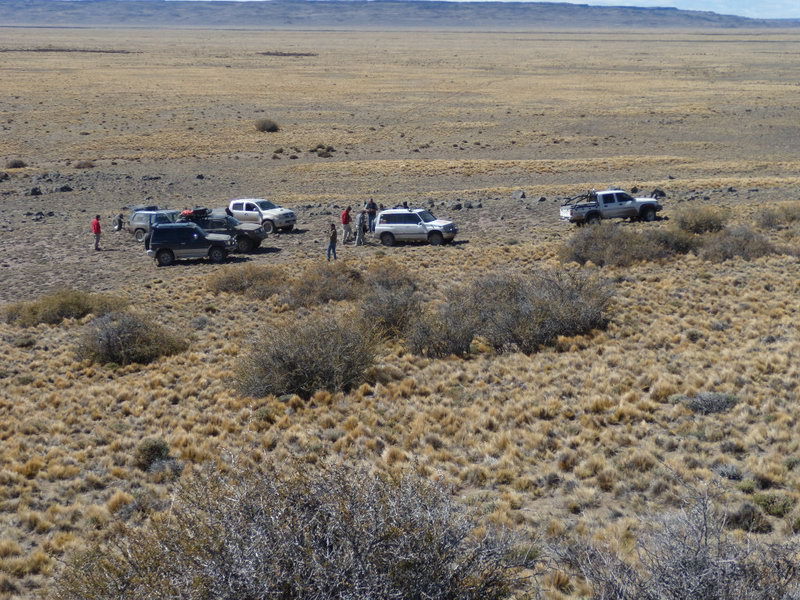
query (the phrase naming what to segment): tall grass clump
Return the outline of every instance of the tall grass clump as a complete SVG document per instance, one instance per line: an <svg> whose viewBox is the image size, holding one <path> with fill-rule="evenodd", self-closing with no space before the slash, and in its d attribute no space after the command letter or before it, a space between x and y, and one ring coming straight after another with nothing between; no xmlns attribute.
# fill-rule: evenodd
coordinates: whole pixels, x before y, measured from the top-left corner
<svg viewBox="0 0 800 600"><path fill-rule="evenodd" d="M607 545L590 542L572 542L561 547L557 553L560 559L577 569L594 588L593 597L620 600L692 600L701 598L711 600L786 600L797 597L800 590L796 557L799 547L794 543L762 543L750 535L741 540L726 532L726 515L707 497L693 499L679 512L658 517L644 523L644 530L636 539L636 551L625 555Z"/></svg>
<svg viewBox="0 0 800 600"><path fill-rule="evenodd" d="M304 467L260 473L238 468L202 472L179 484L168 511L140 528L125 528L108 542L72 556L51 589L52 600L172 600L176 598L212 598L216 600L373 600L377 599L498 600L516 597L530 586L522 570L534 561L509 536L478 526L446 490L411 473L391 478L357 466Z"/></svg>
<svg viewBox="0 0 800 600"><path fill-rule="evenodd" d="M518 351L529 354L555 341L558 337L582 334L606 326L606 311L612 296L610 286L596 278L579 273L547 272L543 271L525 275L511 273L493 274L450 292L446 303L423 315L409 334L409 343L413 352L433 356L443 356L449 354L466 354L473 339L479 336L498 351Z"/></svg>
<svg viewBox="0 0 800 600"><path fill-rule="evenodd" d="M287 289L286 277L279 269L269 266L246 264L246 265L226 267L209 276L206 282L206 288L215 293L223 292L240 294L259 300L264 300Z"/></svg>
<svg viewBox="0 0 800 600"><path fill-rule="evenodd" d="M6 322L20 325L25 327L40 324L59 324L65 319L79 319L91 314L98 316L124 308L127 302L123 299L103 294L97 294L71 289L61 289L45 295L34 301L14 303L5 309Z"/></svg>
<svg viewBox="0 0 800 600"><path fill-rule="evenodd" d="M120 365L125 365L134 363L147 364L159 357L178 353L187 349L188 343L167 329L141 316L124 312L115 312L96 318L88 325L78 344L77 352L80 359L87 359L100 363L114 363Z"/></svg>
<svg viewBox="0 0 800 600"><path fill-rule="evenodd" d="M688 232L676 229L649 229L645 231L638 231L625 227L621 227L608 223L597 226L581 228L562 247L560 253L563 262L576 262L580 264L591 262L598 266L627 266L637 262L657 260L679 254L685 254L695 251L697 247L696 237Z"/></svg>
<svg viewBox="0 0 800 600"><path fill-rule="evenodd" d="M263 331L256 339L253 347L240 362L238 369L238 381L241 392L249 396L260 397L271 395L295 394L308 398L317 390L346 391L363 382L364 374L375 362L378 344L378 338L374 329L351 315L317 315L279 327L272 327Z"/></svg>
<svg viewBox="0 0 800 600"><path fill-rule="evenodd" d="M375 325L387 335L401 335L420 312L421 302L417 289L417 282L405 268L390 260L373 265L365 274L365 284L366 290L362 299L361 312L366 321Z"/></svg>
<svg viewBox="0 0 800 600"><path fill-rule="evenodd" d="M733 228L727 228L704 238L699 254L701 258L714 262L722 262L736 257L740 257L746 260L752 260L767 255L780 252L766 237L745 226L740 226Z"/></svg>
<svg viewBox="0 0 800 600"><path fill-rule="evenodd" d="M707 206L696 206L685 208L679 211L675 217L678 228L691 233L700 234L720 231L725 227L728 218L727 211L719 207Z"/></svg>

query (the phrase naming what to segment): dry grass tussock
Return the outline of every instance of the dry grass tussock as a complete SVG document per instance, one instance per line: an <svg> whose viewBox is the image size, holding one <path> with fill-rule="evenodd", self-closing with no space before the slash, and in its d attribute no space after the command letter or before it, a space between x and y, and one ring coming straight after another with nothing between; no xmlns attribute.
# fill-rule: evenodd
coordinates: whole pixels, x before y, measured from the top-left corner
<svg viewBox="0 0 800 600"><path fill-rule="evenodd" d="M91 293L70 289L62 289L43 296L34 301L14 303L5 308L6 321L25 327L41 324L57 324L66 319L80 319L91 314L98 316L124 308L127 302L123 299L108 295Z"/></svg>

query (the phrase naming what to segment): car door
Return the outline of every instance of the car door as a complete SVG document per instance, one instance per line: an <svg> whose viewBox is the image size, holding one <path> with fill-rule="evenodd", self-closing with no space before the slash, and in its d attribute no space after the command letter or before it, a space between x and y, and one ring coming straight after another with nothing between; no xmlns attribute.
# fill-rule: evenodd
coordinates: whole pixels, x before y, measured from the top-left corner
<svg viewBox="0 0 800 600"><path fill-rule="evenodd" d="M597 197L601 207L603 218L612 218L618 216L618 207L614 193L610 193L606 194L602 194Z"/></svg>
<svg viewBox="0 0 800 600"><path fill-rule="evenodd" d="M623 192L619 192L615 194L617 203L619 217L634 217L638 216L636 204L634 198L628 194Z"/></svg>
<svg viewBox="0 0 800 600"><path fill-rule="evenodd" d="M235 213L234 217L240 220L248 222L252 222L261 223L262 219L262 215L260 210L254 203L250 202L245 202L244 207L242 213L243 217L239 218Z"/></svg>
<svg viewBox="0 0 800 600"><path fill-rule="evenodd" d="M247 214L245 211L245 202L233 202L231 205L232 216L240 221L248 221Z"/></svg>
<svg viewBox="0 0 800 600"><path fill-rule="evenodd" d="M425 240L427 236L422 222L418 214L414 213L402 214L402 222L401 226L402 230L402 235L401 239L413 241Z"/></svg>

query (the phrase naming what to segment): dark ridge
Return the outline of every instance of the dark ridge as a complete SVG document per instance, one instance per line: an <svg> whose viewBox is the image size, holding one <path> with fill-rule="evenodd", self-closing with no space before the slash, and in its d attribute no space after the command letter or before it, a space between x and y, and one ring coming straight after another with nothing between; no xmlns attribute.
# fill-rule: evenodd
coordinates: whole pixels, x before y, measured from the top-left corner
<svg viewBox="0 0 800 600"><path fill-rule="evenodd" d="M0 53L16 52L23 53L89 53L112 54L138 54L138 51L120 50L91 49L71 48L62 48L40 47L38 48L0 48Z"/></svg>

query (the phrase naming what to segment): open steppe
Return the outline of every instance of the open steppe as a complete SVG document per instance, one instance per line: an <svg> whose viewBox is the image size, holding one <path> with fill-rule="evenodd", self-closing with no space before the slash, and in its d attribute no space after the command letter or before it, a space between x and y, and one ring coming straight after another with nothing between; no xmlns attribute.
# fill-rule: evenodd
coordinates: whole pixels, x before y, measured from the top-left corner
<svg viewBox="0 0 800 600"><path fill-rule="evenodd" d="M190 350L147 366L105 367L78 360L73 349L85 322L29 327L0 323L0 598L32 597L50 581L65 553L107 535L116 519L143 520L170 497L174 472L142 472L132 462L143 437L163 438L185 466L213 460L223 448L242 452L248 459L359 460L390 470L410 467L447 483L486 520L543 538L566 532L604 537L624 547L636 533L638 516L676 507L686 482L716 482L732 509L747 501L787 508L770 517L776 540L800 531L800 442L797 438L800 276L796 254L712 263L690 255L621 268L562 266L558 251L576 230L558 221L558 198L609 185L667 192L661 222L617 225L629 229L668 228L680 208L719 204L735 223L757 227L762 209L800 199L800 33L788 31L393 32L4 29L0 44L0 172L0 302L30 300L61 286L111 292L190 338ZM243 397L234 390L232 371L256 332L342 306L299 308L276 297L262 302L206 290L207 276L224 268L198 261L158 270L127 234L113 234L110 220L121 208L146 201L174 207L219 206L234 196L265 196L298 211L298 231L270 237L261 251L233 262L279 266L290 280L324 258L324 230L344 205L364 202L432 204L437 215L455 218L462 232L453 246L339 247L340 259L361 270L392 259L415 275L426 300L445 298L450 286L499 272L545 268L592 269L615 285L608 329L559 342L533 355L480 350L470 358L432 359L411 354L401 340L387 343L370 381L348 394L319 393L312 400ZM702 392L732 394L739 402L727 412L702 416L675 398ZM761 233L797 252L800 233L796 222ZM89 221L96 212L104 216L103 252L93 252ZM554 585L553 598L586 593L575 578ZM260 133L253 125L261 117L279 122L280 132ZM334 147L327 159L309 151L321 145ZM11 159L24 160L24 168L2 168Z"/></svg>

